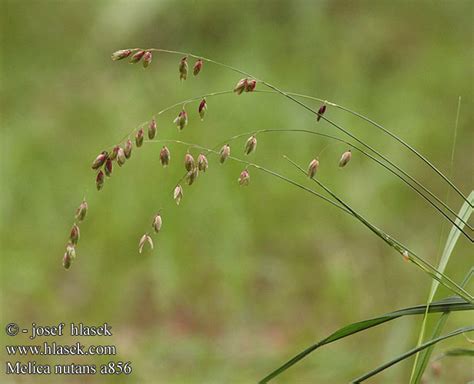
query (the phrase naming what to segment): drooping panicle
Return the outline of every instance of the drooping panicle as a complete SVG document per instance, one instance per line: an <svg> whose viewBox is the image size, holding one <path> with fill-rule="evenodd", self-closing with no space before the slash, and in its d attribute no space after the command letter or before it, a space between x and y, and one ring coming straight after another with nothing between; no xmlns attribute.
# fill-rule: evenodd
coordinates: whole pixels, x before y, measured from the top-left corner
<svg viewBox="0 0 474 384"><path fill-rule="evenodd" d="M184 163L185 168L188 172L192 170L193 169L195 165L195 161L192 155L189 152L185 154Z"/></svg>
<svg viewBox="0 0 474 384"><path fill-rule="evenodd" d="M124 152L126 159L129 159L131 156L133 145L131 140L129 139L128 139L125 144L124 148Z"/></svg>
<svg viewBox="0 0 474 384"><path fill-rule="evenodd" d="M165 146L163 146L160 152L160 161L163 167L166 167L168 164L169 166L170 157L170 153L169 149Z"/></svg>
<svg viewBox="0 0 474 384"><path fill-rule="evenodd" d="M75 218L79 221L77 222L82 222L85 218L87 213L88 207L88 205L86 201L84 199L83 201L79 206L76 211L76 213Z"/></svg>
<svg viewBox="0 0 474 384"><path fill-rule="evenodd" d="M238 183L242 186L246 186L248 185L250 181L250 177L249 173L247 169L246 169L241 172L239 177L238 179Z"/></svg>
<svg viewBox="0 0 474 384"><path fill-rule="evenodd" d="M317 115L317 121L319 122L321 118L324 114L326 110L326 104L323 104L319 109Z"/></svg>
<svg viewBox="0 0 474 384"><path fill-rule="evenodd" d="M143 56L143 67L146 68L151 64L152 60L152 53L150 51L146 51Z"/></svg>
<svg viewBox="0 0 474 384"><path fill-rule="evenodd" d="M197 76L200 72L202 68L203 64L203 60L202 59L198 59L195 63L193 67L193 72L194 76Z"/></svg>
<svg viewBox="0 0 474 384"><path fill-rule="evenodd" d="M160 232L162 225L162 218L160 214L159 213L155 215L153 219L152 226L154 230L156 233Z"/></svg>
<svg viewBox="0 0 474 384"><path fill-rule="evenodd" d="M187 57L185 56L180 60L179 67L180 80L185 80L187 79L188 69Z"/></svg>
<svg viewBox="0 0 474 384"><path fill-rule="evenodd" d="M93 162L92 165L92 169L96 170L98 169L104 164L108 157L108 155L107 151L102 151L96 158Z"/></svg>
<svg viewBox="0 0 474 384"><path fill-rule="evenodd" d="M178 128L178 130L182 130L188 123L188 118L187 113L184 108L183 108L175 119L174 122L177 126Z"/></svg>
<svg viewBox="0 0 474 384"><path fill-rule="evenodd" d="M124 49L126 50L119 50L115 52L111 55L112 60L114 61L121 60L128 57L132 52L132 50L128 49Z"/></svg>
<svg viewBox="0 0 474 384"><path fill-rule="evenodd" d="M136 145L137 148L142 146L144 138L144 132L143 128L140 128L136 133L135 137L135 141Z"/></svg>
<svg viewBox="0 0 474 384"><path fill-rule="evenodd" d="M182 185L177 185L174 190L173 194L173 198L175 201L177 205L179 205L181 200L183 196L183 190L181 186Z"/></svg>
<svg viewBox="0 0 474 384"><path fill-rule="evenodd" d="M219 153L219 160L222 165L230 155L231 150L229 144L225 144L221 149Z"/></svg>
<svg viewBox="0 0 474 384"><path fill-rule="evenodd" d="M351 160L352 154L351 150L347 150L349 151L344 152L341 157L339 163L339 167L345 167L349 162Z"/></svg>
<svg viewBox="0 0 474 384"><path fill-rule="evenodd" d="M198 170L201 171L205 172L208 168L208 160L206 156L202 153L200 153L197 160L198 164Z"/></svg>
<svg viewBox="0 0 474 384"><path fill-rule="evenodd" d="M257 140L255 136L253 134L252 136L248 138L245 144L244 151L244 153L248 155L254 151L256 150L257 144Z"/></svg>
<svg viewBox="0 0 474 384"><path fill-rule="evenodd" d="M96 180L96 187L99 192L103 187L105 180L105 176L103 171L101 170L97 173Z"/></svg>
<svg viewBox="0 0 474 384"><path fill-rule="evenodd" d="M319 167L319 163L318 159L313 159L309 164L308 168L308 172L307 172L309 177L312 178L316 175L317 172Z"/></svg>
<svg viewBox="0 0 474 384"><path fill-rule="evenodd" d="M151 141L156 135L157 131L157 126L155 118L153 118L150 122L149 126L148 127L148 137Z"/></svg>
<svg viewBox="0 0 474 384"><path fill-rule="evenodd" d="M201 118L201 120L203 120L206 112L207 110L207 102L205 98L203 98L199 105L198 110L199 114Z"/></svg>
<svg viewBox="0 0 474 384"><path fill-rule="evenodd" d="M134 64L139 62L142 58L144 55L146 51L142 50L140 50L135 53L135 54L131 56L130 61L130 63Z"/></svg>

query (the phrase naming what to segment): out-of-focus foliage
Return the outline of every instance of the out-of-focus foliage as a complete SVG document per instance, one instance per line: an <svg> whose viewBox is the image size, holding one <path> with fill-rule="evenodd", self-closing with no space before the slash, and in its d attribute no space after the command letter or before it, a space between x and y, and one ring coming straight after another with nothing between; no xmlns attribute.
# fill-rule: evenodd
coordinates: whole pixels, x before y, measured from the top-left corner
<svg viewBox="0 0 474 384"><path fill-rule="evenodd" d="M242 166L229 162L222 166L211 156L209 171L186 190L178 208L170 195L183 170L182 160L187 148L170 143L172 165L164 170L159 164L160 144L145 144L97 193L90 165L95 156L156 112L176 102L211 91L230 90L241 77L206 62L198 77L179 82L178 56L157 54L148 69L109 60L113 50L131 47L156 47L188 51L233 65L286 89L331 100L368 115L411 143L448 174L467 195L473 187L473 42L472 25L473 3L469 1L146 1L1 1L1 130L1 259L2 327L8 322L50 324L62 322L111 323L113 338L80 339L83 343L116 344L119 354L113 359L133 362L133 377L122 382L199 383L253 383L290 356L345 324L425 301L432 281L353 219L312 196L267 175L251 170L251 184L245 188L236 183ZM253 160L315 188L282 159L283 153L304 165L321 152L318 177L373 222L406 243L435 265L449 228L436 212L403 184L365 158L356 155L342 171L336 164L346 147L311 136L288 133L261 135ZM158 138L176 138L212 147L236 133L268 128L316 129L333 134L335 129L280 96L257 93L209 98L206 119L201 123L196 104L188 106L190 124L179 134L172 122L179 108L158 117ZM315 353L283 376L281 382L345 382L415 344L420 319L402 319ZM394 142L360 120L329 107L327 116L371 143L426 184L457 211L462 202L433 172ZM82 226L77 258L69 272L62 269L61 259L75 210L85 195L91 211ZM459 283L472 261L472 246L461 238L446 273ZM468 358L443 360L440 383L469 380ZM164 221L153 252L137 253L138 241L159 209ZM406 382L411 365L410 360L376 378L372 382ZM36 360L53 363L102 363L111 358L55 356ZM458 96L463 96L453 169L450 160ZM67 382L117 382L117 377L67 377ZM451 327L465 325L466 314L452 314ZM35 382L65 382L66 377L35 377ZM234 155L242 155L245 139L231 144ZM29 382L27 378L4 377L1 382ZM63 337L55 342L77 342L77 338ZM462 339L446 342L446 346L458 346ZM7 343L19 343L27 338L18 336Z"/></svg>

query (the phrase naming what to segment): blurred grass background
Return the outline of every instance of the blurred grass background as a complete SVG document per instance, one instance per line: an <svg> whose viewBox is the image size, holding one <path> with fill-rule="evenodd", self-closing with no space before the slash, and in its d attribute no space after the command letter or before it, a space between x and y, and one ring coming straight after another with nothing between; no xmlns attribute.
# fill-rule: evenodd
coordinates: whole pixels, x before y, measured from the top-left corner
<svg viewBox="0 0 474 384"><path fill-rule="evenodd" d="M230 162L221 168L213 158L208 171L186 193L178 208L169 195L182 173L182 158L187 148L171 145L171 167L163 169L158 162L159 144L144 144L97 194L90 165L95 156L158 111L178 101L208 92L231 89L240 76L207 63L199 76L180 83L177 68L179 56L157 54L148 70L109 60L114 50L131 47L157 47L192 52L238 67L287 90L325 98L365 114L407 140L448 174L458 96L462 101L452 178L467 196L473 185L473 3L469 1L144 1L1 1L2 63L1 260L2 324L13 321L23 325L82 321L87 324L111 323L113 338L80 339L83 343L116 344L119 354L112 358L72 358L56 355L37 362L97 364L111 360L132 361L133 377L5 377L2 382L254 383L297 352L345 324L426 301L431 280L351 218L306 193L269 176L251 170L251 186L242 188L235 182L242 167ZM343 172L336 167L345 146L330 144L321 156L319 178L375 223L435 264L449 227L433 209L399 181L368 160L357 155ZM334 129L278 95L252 94L209 98L205 122L199 121L196 104L189 106L190 124L179 134L172 123L178 108L158 118L158 136L213 146L234 134L265 128L315 129L334 134ZM403 319L323 348L284 374L276 383L345 382L415 345L421 318ZM426 166L374 128L342 112L329 108L326 115L384 152L458 210L462 201ZM260 136L254 160L315 188L281 158L282 153L305 165L329 143L321 138L281 133ZM85 194L91 208L81 230L78 256L70 271L64 271L60 262L74 212ZM472 363L466 358L443 359L441 377L428 382L449 383L473 380ZM460 282L472 263L472 245L461 237L446 273ZM137 253L137 242L159 209L165 221L154 252ZM410 360L372 379L372 383L400 383L409 380ZM470 314L452 314L446 331L466 324ZM439 350L466 344L461 336L440 346ZM240 155L245 139L232 144L233 154ZM25 336L4 339L4 343L26 343ZM55 342L75 342L79 339L65 336Z"/></svg>

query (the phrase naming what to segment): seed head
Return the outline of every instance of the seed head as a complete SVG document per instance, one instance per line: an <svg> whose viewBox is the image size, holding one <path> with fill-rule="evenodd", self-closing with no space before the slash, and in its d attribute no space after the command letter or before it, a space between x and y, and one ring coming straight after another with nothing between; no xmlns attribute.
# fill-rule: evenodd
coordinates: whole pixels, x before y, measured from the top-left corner
<svg viewBox="0 0 474 384"><path fill-rule="evenodd" d="M112 151L109 155L108 158L112 160L115 160L117 158L118 152L120 147L118 146L114 146L113 150Z"/></svg>
<svg viewBox="0 0 474 384"><path fill-rule="evenodd" d="M105 176L103 171L101 170L97 173L96 182L96 186L98 191L100 191L103 187L105 180Z"/></svg>
<svg viewBox="0 0 474 384"><path fill-rule="evenodd" d="M220 155L219 159L221 164L223 164L230 155L231 150L229 144L225 144L221 149L219 153Z"/></svg>
<svg viewBox="0 0 474 384"><path fill-rule="evenodd" d="M88 207L88 205L86 201L84 199L83 201L79 206L76 211L76 215L75 216L78 221L78 222L82 222L85 218L87 213Z"/></svg>
<svg viewBox="0 0 474 384"><path fill-rule="evenodd" d="M207 103L205 98L203 98L199 105L198 111L201 118L201 120L203 120L206 112L207 110Z"/></svg>
<svg viewBox="0 0 474 384"><path fill-rule="evenodd" d="M164 145L160 152L160 161L163 167L165 167L169 164L170 158L170 153L169 149L165 146Z"/></svg>
<svg viewBox="0 0 474 384"><path fill-rule="evenodd" d="M319 122L321 118L324 114L326 110L326 104L324 104L319 108L317 116L317 121Z"/></svg>
<svg viewBox="0 0 474 384"><path fill-rule="evenodd" d="M255 150L257 146L257 140L255 136L254 135L250 137L247 139L244 149L244 153L248 155L254 151L256 151Z"/></svg>
<svg viewBox="0 0 474 384"><path fill-rule="evenodd" d="M244 78L240 80L239 81L234 88L234 92L238 94L236 95L240 95L247 87L248 78Z"/></svg>
<svg viewBox="0 0 474 384"><path fill-rule="evenodd" d="M187 79L188 69L187 57L183 57L180 62L179 64L179 68L180 80L185 80Z"/></svg>
<svg viewBox="0 0 474 384"><path fill-rule="evenodd" d="M198 169L199 168L195 167L189 171L186 176L186 180L187 180L189 186L191 186L197 178L198 176Z"/></svg>
<svg viewBox="0 0 474 384"><path fill-rule="evenodd" d="M109 157L106 162L104 167L105 175L109 177L111 176L113 168L113 163L111 159Z"/></svg>
<svg viewBox="0 0 474 384"><path fill-rule="evenodd" d="M120 167L121 166L126 162L126 157L124 149L121 147L119 147L117 154L117 163Z"/></svg>
<svg viewBox="0 0 474 384"><path fill-rule="evenodd" d="M136 132L135 139L136 147L141 147L143 143L144 137L144 132L143 128L141 128Z"/></svg>
<svg viewBox="0 0 474 384"><path fill-rule="evenodd" d="M180 130L181 130L187 125L188 121L187 113L183 108L173 122L177 125L179 131Z"/></svg>
<svg viewBox="0 0 474 384"><path fill-rule="evenodd" d="M245 92L253 92L255 90L256 86L256 80L254 79L248 80L247 78L247 82L245 88Z"/></svg>
<svg viewBox="0 0 474 384"><path fill-rule="evenodd" d="M241 186L248 186L250 180L250 176L248 171L245 168L240 174L238 181Z"/></svg>
<svg viewBox="0 0 474 384"><path fill-rule="evenodd" d="M319 162L317 159L313 159L309 164L308 169L308 176L311 178L313 178L317 172L319 167Z"/></svg>
<svg viewBox="0 0 474 384"><path fill-rule="evenodd" d="M148 127L148 137L151 141L155 136L157 131L157 127L156 120L153 118L150 123Z"/></svg>
<svg viewBox="0 0 474 384"><path fill-rule="evenodd" d="M72 260L71 257L68 253L69 252L65 252L63 258L63 266L67 271L70 268Z"/></svg>
<svg viewBox="0 0 474 384"><path fill-rule="evenodd" d="M143 67L146 68L151 64L152 60L152 53L150 51L146 51L143 56Z"/></svg>
<svg viewBox="0 0 474 384"><path fill-rule="evenodd" d="M339 163L339 167L343 167L346 166L351 159L352 155L351 150L347 150L349 151L344 152L341 157Z"/></svg>
<svg viewBox="0 0 474 384"><path fill-rule="evenodd" d="M158 233L161 229L162 223L162 219L160 213L156 214L153 220L152 225L153 228L156 233Z"/></svg>
<svg viewBox="0 0 474 384"><path fill-rule="evenodd" d="M125 144L124 148L124 152L126 159L129 159L131 156L133 146L131 141L129 138Z"/></svg>
<svg viewBox="0 0 474 384"><path fill-rule="evenodd" d="M185 169L189 172L190 171L194 168L195 164L195 161L193 157L190 153L186 153L184 160Z"/></svg>
<svg viewBox="0 0 474 384"><path fill-rule="evenodd" d="M137 52L131 57L130 62L130 63L135 64L133 63L138 63L142 58L144 56L145 52L144 50L140 50Z"/></svg>
<svg viewBox="0 0 474 384"><path fill-rule="evenodd" d="M66 247L66 252L72 260L73 259L77 256L76 255L75 246L73 244L69 243L68 243Z"/></svg>
<svg viewBox="0 0 474 384"><path fill-rule="evenodd" d="M80 230L76 223L75 222L71 230L69 239L71 244L75 245L78 243L80 236Z"/></svg>
<svg viewBox="0 0 474 384"><path fill-rule="evenodd" d="M153 249L154 248L152 239L151 238L148 234L144 234L141 238L139 242L139 253L141 254L143 250L144 245L147 243L149 244L151 249Z"/></svg>
<svg viewBox="0 0 474 384"><path fill-rule="evenodd" d="M202 59L198 59L195 63L193 67L193 72L194 76L197 76L201 70L203 65L203 63Z"/></svg>
<svg viewBox="0 0 474 384"><path fill-rule="evenodd" d="M126 50L119 50L113 53L111 57L113 61L121 60L128 57L132 52L132 50L128 49L124 49Z"/></svg>
<svg viewBox="0 0 474 384"><path fill-rule="evenodd" d="M183 196L183 190L181 186L182 185L177 185L174 190L173 195L174 200L175 200L177 205L179 205L181 200Z"/></svg>
<svg viewBox="0 0 474 384"><path fill-rule="evenodd" d="M205 172L207 170L208 166L208 160L206 156L202 153L198 156L198 170L201 171Z"/></svg>
<svg viewBox="0 0 474 384"><path fill-rule="evenodd" d="M100 168L105 162L107 159L108 155L107 151L104 151L100 153L93 162L92 167L92 169L96 170Z"/></svg>

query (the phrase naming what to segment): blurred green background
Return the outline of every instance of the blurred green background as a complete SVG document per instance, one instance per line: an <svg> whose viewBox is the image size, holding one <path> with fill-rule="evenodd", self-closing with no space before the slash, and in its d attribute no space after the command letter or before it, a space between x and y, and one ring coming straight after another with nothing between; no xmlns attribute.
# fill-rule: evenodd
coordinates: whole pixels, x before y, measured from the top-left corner
<svg viewBox="0 0 474 384"><path fill-rule="evenodd" d="M180 56L156 53L149 69L109 60L114 50L131 47L158 47L195 53L238 67L287 90L331 100L369 116L411 143L451 177L466 195L473 188L473 1L144 1L1 1L2 64L1 256L2 326L13 321L21 325L81 322L92 325L108 322L115 332L112 338L52 338L58 343L115 344L119 354L114 357L40 357L37 362L95 364L113 361L132 361L132 377L83 376L17 377L3 375L2 382L252 383L258 380L302 349L345 324L426 301L431 280L356 221L308 193L251 168L251 185L244 189L235 182L243 166L230 162L221 167L211 156L209 171L186 189L180 207L175 206L170 192L183 173L182 159L187 148L171 143L171 166L163 170L157 159L161 144L146 144L97 191L90 165L96 155L163 108L190 97L232 88L241 76L207 63L199 76L180 83L177 68ZM339 170L336 162L347 148L312 135L280 133L258 136L258 149L251 159L313 188L317 188L281 158L284 153L304 166L323 149L319 178L369 219L435 264L450 227L432 208L398 180L367 159L355 154L347 169ZM188 105L189 125L180 133L172 123L179 107L157 118L159 139L178 139L211 147L238 133L267 128L315 129L338 135L332 127L281 96L257 93L209 98L205 122L199 120L196 103ZM314 353L274 382L279 383L344 383L415 345L422 318L401 319L334 344ZM399 145L365 123L331 107L326 115L385 153L458 210L462 202L441 179ZM82 226L77 258L69 272L62 268L62 257L75 210L85 195L91 208ZM465 382L473 378L471 361L466 358L443 359L441 376L435 380L428 369L427 382L442 383ZM446 273L459 283L472 263L472 245L461 237ZM163 230L155 239L155 250L137 254L137 243L159 209L163 217ZM412 362L407 360L370 381L374 383L407 383ZM450 161L458 96L462 101L452 170ZM468 313L451 315L446 331L473 321ZM467 346L464 337L440 344L435 354L452 346ZM28 343L25 335L7 338L2 334L2 345ZM244 138L231 143L233 155L242 157ZM12 360L2 348L2 361Z"/></svg>

